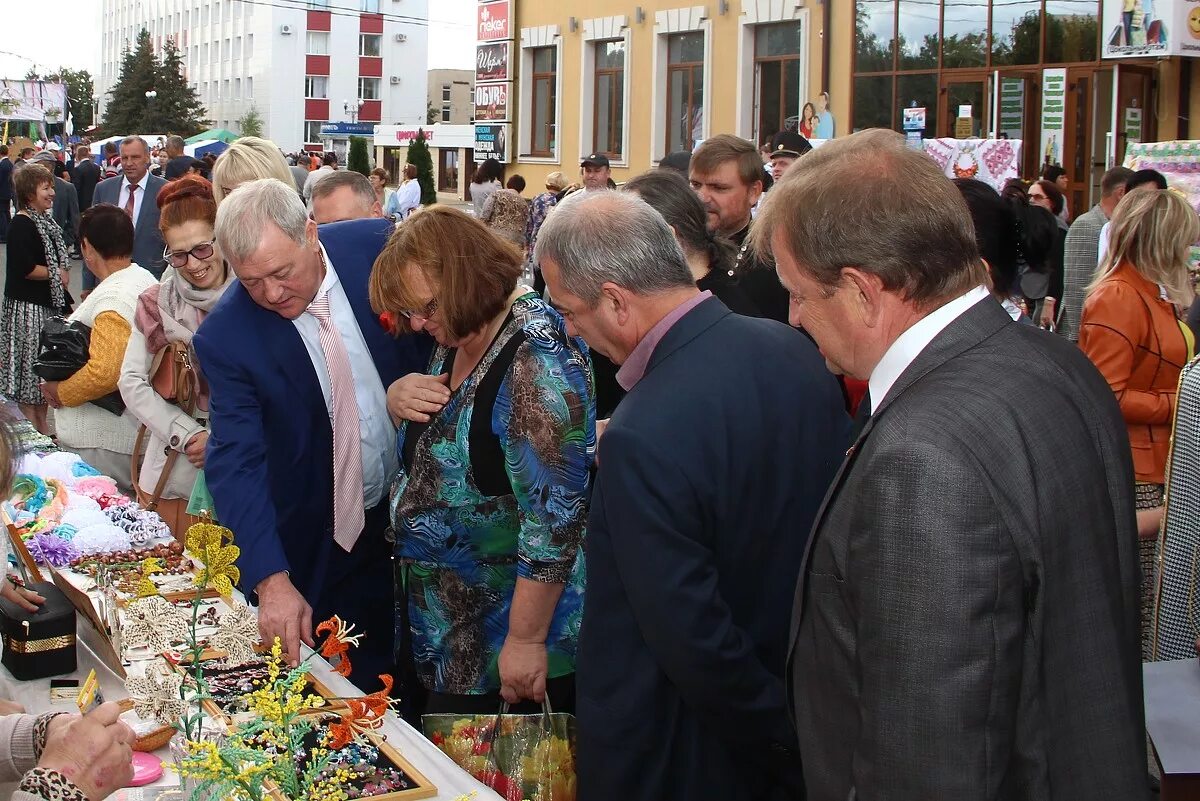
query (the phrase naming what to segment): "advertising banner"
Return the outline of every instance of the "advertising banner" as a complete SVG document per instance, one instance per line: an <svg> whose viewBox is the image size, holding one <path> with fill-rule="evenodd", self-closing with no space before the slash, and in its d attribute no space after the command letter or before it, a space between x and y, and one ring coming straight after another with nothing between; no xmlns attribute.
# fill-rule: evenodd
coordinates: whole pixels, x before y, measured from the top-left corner
<svg viewBox="0 0 1200 801"><path fill-rule="evenodd" d="M475 78L476 83L503 81L509 81L513 79L512 62L512 42L505 41L491 44L481 44L477 46L477 62Z"/></svg>
<svg viewBox="0 0 1200 801"><path fill-rule="evenodd" d="M1102 53L1104 58L1159 57L1177 55L1200 56L1200 0L1103 0L1101 25Z"/></svg>
<svg viewBox="0 0 1200 801"><path fill-rule="evenodd" d="M503 41L512 39L511 13L509 0L499 0L499 2L482 3L478 6L477 17L477 42Z"/></svg>
<svg viewBox="0 0 1200 801"><path fill-rule="evenodd" d="M997 127L998 134L1005 138L1012 139L1022 139L1025 114L1025 81L1020 78L1001 78L999 104L999 123Z"/></svg>
<svg viewBox="0 0 1200 801"><path fill-rule="evenodd" d="M481 122L501 122L510 120L509 100L513 84L509 82L490 84L478 84L475 88L475 120Z"/></svg>
<svg viewBox="0 0 1200 801"><path fill-rule="evenodd" d="M1051 68L1043 70L1042 117L1041 146L1039 164L1062 164L1067 81L1065 68Z"/></svg>
<svg viewBox="0 0 1200 801"><path fill-rule="evenodd" d="M511 126L507 124L475 124L475 133L474 156L476 162L481 162L488 158L494 158L502 164L510 163L510 158L508 144L511 140Z"/></svg>

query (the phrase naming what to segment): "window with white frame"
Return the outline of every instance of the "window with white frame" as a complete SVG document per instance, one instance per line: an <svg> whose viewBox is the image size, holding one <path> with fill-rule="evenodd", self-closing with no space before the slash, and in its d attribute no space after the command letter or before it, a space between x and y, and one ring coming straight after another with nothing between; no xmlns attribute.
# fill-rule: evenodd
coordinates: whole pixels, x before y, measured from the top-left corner
<svg viewBox="0 0 1200 801"><path fill-rule="evenodd" d="M321 133L322 121L304 121L304 142L307 144L317 144L321 142Z"/></svg>
<svg viewBox="0 0 1200 801"><path fill-rule="evenodd" d="M530 156L553 157L556 142L557 68L557 46L533 48L532 52L533 69L531 77L532 91Z"/></svg>
<svg viewBox="0 0 1200 801"><path fill-rule="evenodd" d="M246 99L253 99L253 77L246 77Z"/></svg>
<svg viewBox="0 0 1200 801"><path fill-rule="evenodd" d="M360 77L358 80L358 98L364 100L376 100L380 99L380 90L381 78L376 78Z"/></svg>
<svg viewBox="0 0 1200 801"><path fill-rule="evenodd" d="M329 55L329 32L321 31L308 31L306 35L306 54L313 55Z"/></svg>
<svg viewBox="0 0 1200 801"><path fill-rule="evenodd" d="M594 131L592 150L618 160L622 158L624 126L624 96L626 44L624 39L595 42L593 111Z"/></svg>
<svg viewBox="0 0 1200 801"><path fill-rule="evenodd" d="M448 105L443 105L441 112L441 120L443 123L447 123L451 121L451 107Z"/></svg>
<svg viewBox="0 0 1200 801"><path fill-rule="evenodd" d="M691 152L703 137L704 73L704 34L700 30L668 35L667 49L668 53L666 122L667 126L666 153L681 151Z"/></svg>
<svg viewBox="0 0 1200 801"><path fill-rule="evenodd" d="M305 99L328 99L328 76L305 76Z"/></svg>
<svg viewBox="0 0 1200 801"><path fill-rule="evenodd" d="M450 103L451 101L452 84L442 84L442 103Z"/></svg>
<svg viewBox="0 0 1200 801"><path fill-rule="evenodd" d="M380 13L380 0L361 0L360 11L364 13L373 13L377 14Z"/></svg>
<svg viewBox="0 0 1200 801"><path fill-rule="evenodd" d="M379 34L359 34L359 56L377 57L381 56L381 44L382 36Z"/></svg>

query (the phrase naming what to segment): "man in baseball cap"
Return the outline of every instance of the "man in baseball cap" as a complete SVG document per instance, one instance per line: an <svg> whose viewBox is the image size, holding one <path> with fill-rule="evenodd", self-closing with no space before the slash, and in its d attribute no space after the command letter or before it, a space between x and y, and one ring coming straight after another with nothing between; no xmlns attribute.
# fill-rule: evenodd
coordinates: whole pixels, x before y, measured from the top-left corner
<svg viewBox="0 0 1200 801"><path fill-rule="evenodd" d="M584 157L581 161L581 175L585 191L589 192L608 189L611 169L608 157L604 154L594 153Z"/></svg>
<svg viewBox="0 0 1200 801"><path fill-rule="evenodd" d="M783 130L775 134L771 141L770 156L772 166L771 171L772 177L775 181L779 180L790 166L800 157L813 149L808 140L797 132L789 130Z"/></svg>

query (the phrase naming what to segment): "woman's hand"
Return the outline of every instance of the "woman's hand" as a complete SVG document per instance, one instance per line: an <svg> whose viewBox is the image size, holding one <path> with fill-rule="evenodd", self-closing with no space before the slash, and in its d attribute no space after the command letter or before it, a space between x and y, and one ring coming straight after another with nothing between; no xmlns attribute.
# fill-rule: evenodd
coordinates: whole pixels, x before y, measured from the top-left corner
<svg viewBox="0 0 1200 801"><path fill-rule="evenodd" d="M1054 298L1047 296L1042 303L1040 318L1037 324L1044 329L1049 329L1052 325L1054 321L1054 311L1056 303Z"/></svg>
<svg viewBox="0 0 1200 801"><path fill-rule="evenodd" d="M190 463L198 469L203 469L205 464L205 451L209 435L207 431L201 431L191 437L185 445L184 450L184 454Z"/></svg>
<svg viewBox="0 0 1200 801"><path fill-rule="evenodd" d="M451 394L448 388L449 374L434 376L417 373L411 373L397 380L387 389L387 403L389 412L397 425L403 420L420 423L429 423L432 414L439 412L449 400Z"/></svg>
<svg viewBox="0 0 1200 801"><path fill-rule="evenodd" d="M35 613L41 605L45 602L45 598L38 593L23 587L18 587L6 578L0 579L0 597L16 604L26 611Z"/></svg>
<svg viewBox="0 0 1200 801"><path fill-rule="evenodd" d="M506 703L515 704L522 700L531 700L538 703L544 702L548 667L546 646L544 642L527 642L508 636L500 652L498 664L501 687L501 694Z"/></svg>
<svg viewBox="0 0 1200 801"><path fill-rule="evenodd" d="M4 699L0 699L0 716L5 716L25 713L25 708L20 704L10 700Z"/></svg>
<svg viewBox="0 0 1200 801"><path fill-rule="evenodd" d="M61 408L62 406L58 396L58 388L59 382L49 381L41 381L40 388L44 398L49 406L53 408Z"/></svg>
<svg viewBox="0 0 1200 801"><path fill-rule="evenodd" d="M61 773L93 801L106 798L118 789L127 786L133 777L131 745L135 738L133 731L119 719L122 710L118 704L111 702L102 705L85 716L63 716L52 721L38 766Z"/></svg>

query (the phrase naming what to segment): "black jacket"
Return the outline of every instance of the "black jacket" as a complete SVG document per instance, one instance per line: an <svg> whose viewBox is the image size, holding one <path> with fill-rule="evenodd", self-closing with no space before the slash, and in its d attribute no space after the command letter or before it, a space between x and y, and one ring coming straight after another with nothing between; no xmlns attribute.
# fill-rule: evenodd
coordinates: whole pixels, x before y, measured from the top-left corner
<svg viewBox="0 0 1200 801"><path fill-rule="evenodd" d="M14 198L13 191L12 176L14 168L14 163L8 156L0 158L0 201L9 202Z"/></svg>
<svg viewBox="0 0 1200 801"><path fill-rule="evenodd" d="M80 211L90 208L93 203L93 198L95 187L103 177L100 167L92 160L82 162L77 162L74 171L73 182L77 190L79 207Z"/></svg>

